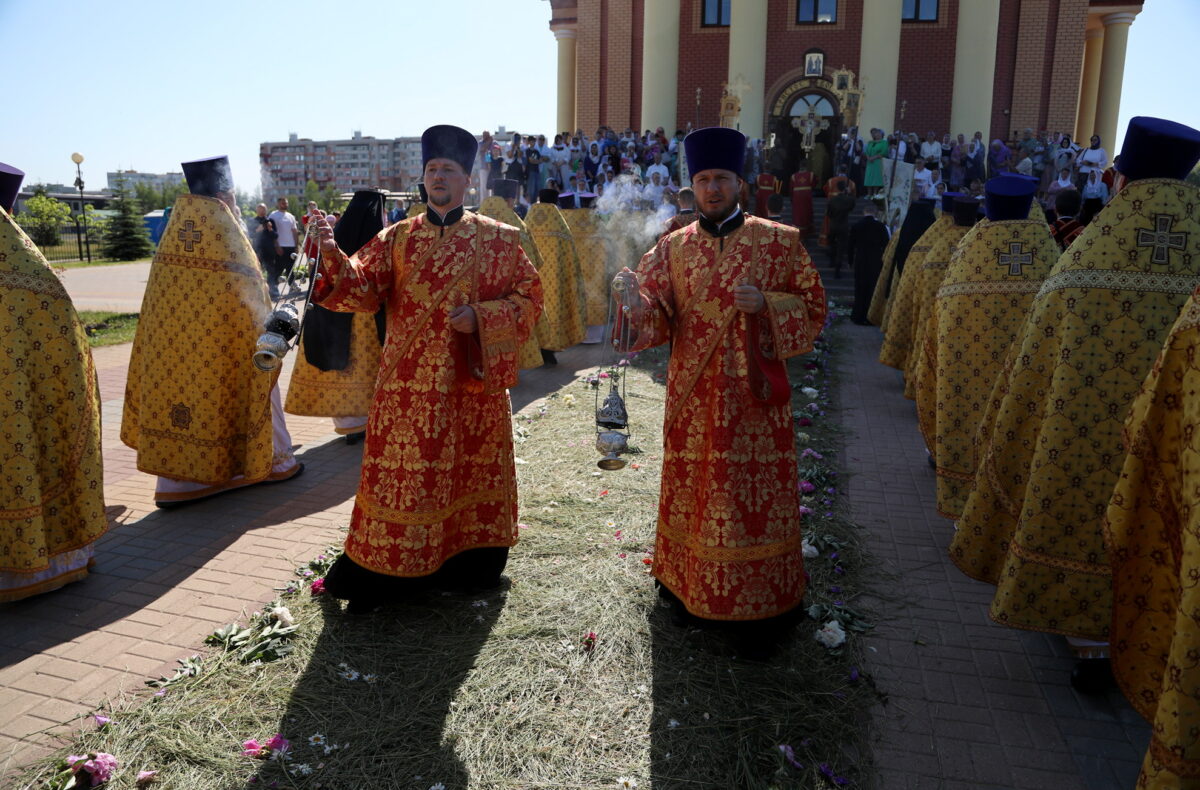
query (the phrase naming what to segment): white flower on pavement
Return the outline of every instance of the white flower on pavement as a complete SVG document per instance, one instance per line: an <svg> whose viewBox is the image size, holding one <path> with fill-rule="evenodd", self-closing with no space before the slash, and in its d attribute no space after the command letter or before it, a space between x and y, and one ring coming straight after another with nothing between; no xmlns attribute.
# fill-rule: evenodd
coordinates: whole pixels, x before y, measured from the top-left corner
<svg viewBox="0 0 1200 790"><path fill-rule="evenodd" d="M812 387L805 387L801 389L801 393L806 397L810 399L815 399L819 395L819 391Z"/></svg>
<svg viewBox="0 0 1200 790"><path fill-rule="evenodd" d="M291 627L295 625L294 617L288 608L281 606L272 610L271 614L275 620L286 627Z"/></svg>
<svg viewBox="0 0 1200 790"><path fill-rule="evenodd" d="M846 632L838 621L832 619L814 634L814 638L823 646L831 649L841 646L846 640Z"/></svg>

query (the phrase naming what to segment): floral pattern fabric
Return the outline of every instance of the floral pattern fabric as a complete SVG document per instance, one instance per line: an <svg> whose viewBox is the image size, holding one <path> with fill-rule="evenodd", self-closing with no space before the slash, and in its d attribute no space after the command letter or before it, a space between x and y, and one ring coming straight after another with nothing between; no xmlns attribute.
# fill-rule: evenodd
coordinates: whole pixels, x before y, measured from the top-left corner
<svg viewBox="0 0 1200 790"><path fill-rule="evenodd" d="M0 602L14 601L56 588L86 576L93 543L108 529L104 509L98 384L86 336L63 285L33 243L4 210L0 212L0 408Z"/></svg>
<svg viewBox="0 0 1200 790"><path fill-rule="evenodd" d="M809 351L826 315L823 286L795 229L749 216L742 227L719 240L695 223L660 240L639 265L637 272L646 313L636 329L638 349L671 342L664 427L665 453L653 574L697 616L717 620L755 620L782 614L800 604L805 590L801 537L797 463L790 406L769 406L750 394L746 315L734 309L732 289L743 282L755 283L765 294L764 348L781 360Z"/></svg>
<svg viewBox="0 0 1200 790"><path fill-rule="evenodd" d="M917 374L917 405L921 433L936 464L937 510L943 517L958 520L976 472L975 436L997 375L1028 314L1033 298L1058 257L1058 249L1043 223L1024 220L991 222L985 220L964 234L952 257L935 298L924 338L923 361ZM1022 257L1017 265L1003 263L1015 248Z"/></svg>
<svg viewBox="0 0 1200 790"><path fill-rule="evenodd" d="M881 326L884 336L879 358L881 363L900 370L905 369L911 348L916 319L915 310L916 303L915 299L921 280L921 267L934 242L953 226L953 218L944 214L931 224L911 248L898 282L893 285L894 291L888 307L888 316Z"/></svg>
<svg viewBox="0 0 1200 790"><path fill-rule="evenodd" d="M255 255L240 222L223 202L214 198L185 194L176 202L152 263L130 359L120 439L137 452L138 470L174 480L221 486L242 475L242 484L268 479L279 459L274 446L270 394L279 374L259 371L251 360L270 307L265 283Z"/></svg>
<svg viewBox="0 0 1200 790"><path fill-rule="evenodd" d="M1144 759L1138 787L1159 789L1191 787L1200 776L1200 669L1195 658L1200 640L1200 590L1195 579L1200 562L1200 512L1193 494L1200 482L1200 400L1192 396L1200 386L1200 295L1193 294L1131 408L1124 432L1128 455L1108 506L1105 528L1113 569L1112 668L1119 685L1135 709L1152 725L1151 744Z"/></svg>
<svg viewBox="0 0 1200 790"><path fill-rule="evenodd" d="M347 555L363 568L403 578L433 574L447 559L467 549L516 545L517 498L508 388L517 382L518 348L533 329L542 303L537 273L521 249L517 229L466 211L462 219L447 228L434 225L423 215L388 227L350 259L338 251L323 257L324 277L314 290L314 300L331 310L373 313L386 306L387 332L374 399L370 409L360 482L345 547ZM477 317L479 331L470 335L451 330L448 317L453 307L470 304Z"/></svg>
<svg viewBox="0 0 1200 790"><path fill-rule="evenodd" d="M530 207L525 221L542 261L539 271L544 297L544 313L536 328L537 340L540 348L559 352L578 344L585 336L583 289L583 280L579 256L571 231L557 205L537 203Z"/></svg>
<svg viewBox="0 0 1200 790"><path fill-rule="evenodd" d="M1109 203L1061 257L1043 283L996 387L996 403L985 413L975 487L968 497L951 549L961 569L998 585L989 615L1000 624L1099 641L1107 640L1112 614L1112 575L1100 524L1125 458L1120 432L1132 402L1190 294L1200 281L1194 262L1200 238L1200 189L1171 179L1148 179L1131 182Z"/></svg>

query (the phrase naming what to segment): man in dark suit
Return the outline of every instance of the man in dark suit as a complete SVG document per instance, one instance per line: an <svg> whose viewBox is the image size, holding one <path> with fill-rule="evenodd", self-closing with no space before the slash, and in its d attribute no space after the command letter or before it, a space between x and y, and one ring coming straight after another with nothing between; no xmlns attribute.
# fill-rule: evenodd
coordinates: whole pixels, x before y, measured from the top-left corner
<svg viewBox="0 0 1200 790"><path fill-rule="evenodd" d="M869 201L864 208L864 217L852 226L848 238L848 256L854 271L855 297L851 317L852 322L859 325L870 325L867 314L870 303L882 265L882 256L890 237L887 226L877 218L881 209L875 201Z"/></svg>
<svg viewBox="0 0 1200 790"><path fill-rule="evenodd" d="M834 270L834 278L840 278L843 262L849 260L847 256L849 244L850 216L856 205L856 199L849 191L849 182L846 176L840 175L834 180L835 193L828 198L826 209L826 215L829 221L830 262Z"/></svg>

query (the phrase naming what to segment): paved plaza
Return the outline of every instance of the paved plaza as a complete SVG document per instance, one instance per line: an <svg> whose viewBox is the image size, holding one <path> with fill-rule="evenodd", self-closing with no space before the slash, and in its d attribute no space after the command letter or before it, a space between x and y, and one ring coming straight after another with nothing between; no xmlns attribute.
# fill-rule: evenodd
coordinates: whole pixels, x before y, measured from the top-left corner
<svg viewBox="0 0 1200 790"><path fill-rule="evenodd" d="M1133 787L1149 729L1116 691L1103 698L1082 698L1067 683L1073 662L1061 638L994 626L986 616L992 588L961 575L945 554L953 526L933 512L934 478L927 465L912 403L903 398L900 375L878 363L879 331L842 323L840 418L849 430L844 459L853 514L866 531L879 571L872 601L878 625L868 636L867 669L885 698L874 715L874 751L883 789L1043 788L1091 790ZM254 487L173 511L158 511L152 504L153 478L136 470L134 453L118 441L129 344L94 350L101 387L106 500L112 529L97 543L95 572L85 582L3 608L0 635L0 776L45 751L52 741L44 731L173 668L176 661L198 651L206 634L270 602L294 568L339 539L339 527L349 521L362 447L344 445L327 419L287 417L298 457L307 465L303 477L280 485ZM597 364L600 347L579 347L561 355L558 369L526 372L513 394L513 410L525 408ZM135 267L100 267L111 275L92 282L145 279ZM81 280L67 279L74 298L112 298L116 290L75 296Z"/></svg>

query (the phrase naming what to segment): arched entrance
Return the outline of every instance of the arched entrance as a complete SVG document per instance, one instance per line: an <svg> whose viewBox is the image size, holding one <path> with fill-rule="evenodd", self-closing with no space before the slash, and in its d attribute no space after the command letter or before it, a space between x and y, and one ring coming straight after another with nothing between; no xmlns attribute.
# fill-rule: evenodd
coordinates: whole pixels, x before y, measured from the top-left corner
<svg viewBox="0 0 1200 790"><path fill-rule="evenodd" d="M841 103L828 79L821 77L797 80L783 89L770 108L769 131L775 135L775 153L771 169L786 184L802 159L807 158L818 187L834 175L836 149L841 137L843 122ZM812 148L806 149L806 144L811 144Z"/></svg>

